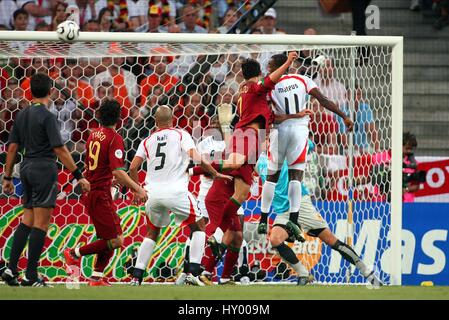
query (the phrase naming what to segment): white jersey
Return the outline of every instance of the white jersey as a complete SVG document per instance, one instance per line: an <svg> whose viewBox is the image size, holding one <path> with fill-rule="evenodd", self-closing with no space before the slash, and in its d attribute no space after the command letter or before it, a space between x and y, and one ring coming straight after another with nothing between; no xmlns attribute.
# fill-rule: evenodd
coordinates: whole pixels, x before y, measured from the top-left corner
<svg viewBox="0 0 449 320"><path fill-rule="evenodd" d="M145 182L145 189L150 192L156 191L158 195L165 194L171 194L188 191L189 176L186 171L189 163L188 151L195 148L194 142L190 135L184 130L171 128L166 128L155 132L141 142L135 155L147 161L147 170Z"/></svg>
<svg viewBox="0 0 449 320"><path fill-rule="evenodd" d="M273 110L276 115L292 114L296 114L302 111L306 108L307 96L311 90L317 87L314 81L309 77L297 74L289 74L281 77L281 79L276 83L275 88L270 92L270 97L274 105ZM310 118L307 116L299 119L290 119L286 121L293 121L297 124L308 125Z"/></svg>
<svg viewBox="0 0 449 320"><path fill-rule="evenodd" d="M201 154L208 154L209 161L211 162L218 159L222 159L222 155L226 147L226 143L223 141L218 141L212 138L214 136L209 136L202 140L197 146L198 152ZM213 180L204 175L200 175L200 181L201 181L199 193L197 198L205 198L211 186L212 186Z"/></svg>

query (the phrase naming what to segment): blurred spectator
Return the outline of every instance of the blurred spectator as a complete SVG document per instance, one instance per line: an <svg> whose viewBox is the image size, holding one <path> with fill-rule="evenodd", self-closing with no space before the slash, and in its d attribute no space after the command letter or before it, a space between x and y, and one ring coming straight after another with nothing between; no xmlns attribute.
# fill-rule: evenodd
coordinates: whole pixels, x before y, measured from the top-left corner
<svg viewBox="0 0 449 320"><path fill-rule="evenodd" d="M318 74L313 66L313 60L316 55L313 50L300 50L298 59L294 63L292 67L296 70L296 73L307 76L313 79L315 79ZM304 31L304 35L317 35L317 31L313 28L309 28Z"/></svg>
<svg viewBox="0 0 449 320"><path fill-rule="evenodd" d="M115 20L113 11L110 9L106 7L101 9L98 15L98 22L100 26L100 31L103 32L109 32L114 31L114 20Z"/></svg>
<svg viewBox="0 0 449 320"><path fill-rule="evenodd" d="M13 14L13 26L14 30L19 31L24 31L29 30L29 15L27 11L22 8L21 9L17 9Z"/></svg>
<svg viewBox="0 0 449 320"><path fill-rule="evenodd" d="M126 2L127 6L129 23L129 27L133 29L137 29L136 28L145 24L147 20L147 15L149 11L149 1L147 0L127 0Z"/></svg>
<svg viewBox="0 0 449 320"><path fill-rule="evenodd" d="M345 85L336 79L334 75L334 67L332 58L326 58L323 65L320 67L318 77L314 80L322 93L331 100L335 102L340 107L346 103L346 89Z"/></svg>
<svg viewBox="0 0 449 320"><path fill-rule="evenodd" d="M101 30L99 22L95 19L91 19L84 24L82 28L82 31L91 32L100 32Z"/></svg>
<svg viewBox="0 0 449 320"><path fill-rule="evenodd" d="M205 113L205 109L202 103L202 99L203 95L202 92L192 91L188 91L183 99L184 107L180 106L175 108L174 113L173 125L178 128L185 130L191 134L195 131L196 134L201 134L203 129L207 128L209 122L209 118ZM199 129L201 131L196 131Z"/></svg>
<svg viewBox="0 0 449 320"><path fill-rule="evenodd" d="M34 30L37 24L41 22L41 21L45 21L47 24L51 24L52 14L51 7L55 4L56 0L18 0L16 1L18 8L22 8L27 11L30 16L29 23L29 30Z"/></svg>
<svg viewBox="0 0 449 320"><path fill-rule="evenodd" d="M18 8L16 1L6 1L2 0L1 2L0 0L0 10L1 14L0 15L0 24L5 26L9 29L13 29L13 14Z"/></svg>
<svg viewBox="0 0 449 320"><path fill-rule="evenodd" d="M223 83L227 74L228 74L229 70L228 64L226 61L225 55L220 55L219 59L213 64L212 65L208 72L207 76L211 78L209 79L219 85Z"/></svg>
<svg viewBox="0 0 449 320"><path fill-rule="evenodd" d="M51 25L48 24L44 21L42 21L38 23L35 28L35 31L51 31Z"/></svg>
<svg viewBox="0 0 449 320"><path fill-rule="evenodd" d="M207 30L197 24L198 18L199 18L198 9L196 6L188 4L183 7L182 12L182 18L183 22L179 24L180 32L185 33L207 33Z"/></svg>
<svg viewBox="0 0 449 320"><path fill-rule="evenodd" d="M73 121L77 118L80 118L81 113L76 110L76 106L74 102L70 97L64 90L59 90L54 87L50 95L51 101L49 108L50 112L56 115L60 126L60 132L63 140L65 144L71 141L72 133L75 127L75 122ZM58 80L56 82L60 87L64 87L64 83ZM69 146L70 151L71 150L71 146Z"/></svg>
<svg viewBox="0 0 449 320"><path fill-rule="evenodd" d="M24 92L24 95L27 100L30 101L32 100L30 85L30 77L36 73L41 72L49 75L52 79L56 79L59 75L58 70L51 70L50 61L54 61L54 59L33 58L31 61L31 65L29 65L29 59L22 59L21 63L27 65L26 72L26 78L22 81L20 85Z"/></svg>
<svg viewBox="0 0 449 320"><path fill-rule="evenodd" d="M51 30L55 31L56 30L58 25L63 22L67 19L67 15L66 10L68 6L66 2L58 1L53 8L52 19Z"/></svg>
<svg viewBox="0 0 449 320"><path fill-rule="evenodd" d="M237 58L237 59L230 63L231 65L231 69L227 76L226 77L225 81L225 85L235 92L238 92L240 88L240 84L244 81L243 75L241 71L241 63L244 58L240 57ZM231 61L233 60L231 57Z"/></svg>
<svg viewBox="0 0 449 320"><path fill-rule="evenodd" d="M363 89L357 82L355 87L354 112L353 117L354 121L353 140L354 151L357 153L373 153L380 151L378 133L375 124L373 113L368 103L365 102L363 98ZM343 146L347 146L348 142L348 138L343 120L339 117L337 117L339 128L339 132L341 136L341 142ZM349 103L347 103L342 106L341 110L347 115L349 116ZM350 97L351 91L348 87L347 92L348 98Z"/></svg>
<svg viewBox="0 0 449 320"><path fill-rule="evenodd" d="M415 135L409 132L405 132L403 135L403 196L403 202L414 202L415 197L414 193L419 190L419 184L425 181L425 171L418 171L417 168L418 164L414 156L414 151L418 145L417 140Z"/></svg>
<svg viewBox="0 0 449 320"><path fill-rule="evenodd" d="M163 95L164 91L164 90L163 86L159 85L154 85L156 86L151 87L151 91L147 98L147 101L144 105L143 103L141 109L140 107L140 112L143 117L147 117L153 113L153 109L158 106L158 99Z"/></svg>
<svg viewBox="0 0 449 320"><path fill-rule="evenodd" d="M259 27L264 34L285 34L285 32L281 31L276 28L277 20L277 14L275 9L273 8L269 8L261 19L261 23Z"/></svg>
<svg viewBox="0 0 449 320"><path fill-rule="evenodd" d="M161 24L164 26L171 26L175 25L176 21L177 11L178 6L176 0L149 0L149 7L155 5L161 9L162 15L162 20ZM179 6L182 7L182 5Z"/></svg>
<svg viewBox="0 0 449 320"><path fill-rule="evenodd" d="M337 140L338 124L333 115L326 112L324 108L313 98L311 102L313 114L311 117L310 126L310 130L313 134L314 142L316 146L316 150L318 154L338 154L338 149Z"/></svg>
<svg viewBox="0 0 449 320"><path fill-rule="evenodd" d="M114 98L124 107L122 110L122 119L126 119L129 111L133 105L135 105L139 92L136 76L130 72L122 68L125 59L122 57L104 57L101 64L107 68L105 71L96 75L93 80L93 84L94 90L97 90L100 85L104 82L112 83L114 90Z"/></svg>
<svg viewBox="0 0 449 320"><path fill-rule="evenodd" d="M94 93L93 89L88 82L82 80L83 71L78 63L77 59L68 58L66 61L66 65L62 68L61 73L62 79L65 79L63 87L68 89L70 95L74 100L79 102L84 108L92 107L95 101Z"/></svg>
<svg viewBox="0 0 449 320"><path fill-rule="evenodd" d="M165 27L161 26L162 20L162 10L159 6L155 5L153 5L149 8L148 15L148 22L145 24L135 29L136 32L145 32L160 33L164 33L168 31Z"/></svg>
<svg viewBox="0 0 449 320"><path fill-rule="evenodd" d="M240 17L240 14L235 7L230 7L226 12L224 16L223 21L221 26L216 29L220 33L227 33L230 28L235 24Z"/></svg>
<svg viewBox="0 0 449 320"><path fill-rule="evenodd" d="M66 3L70 6L76 6L79 10L79 16L80 26L84 25L89 20L98 18L101 10L102 9L108 6L107 0L65 0Z"/></svg>
<svg viewBox="0 0 449 320"><path fill-rule="evenodd" d="M0 109L0 134L2 143L7 143L10 131L12 127L13 122L17 113L27 105L26 99L23 99L23 91L20 87L17 79L13 78L9 78L6 87L2 91Z"/></svg>
<svg viewBox="0 0 449 320"><path fill-rule="evenodd" d="M449 0L443 0L439 1L437 6L437 10L439 14L439 18L435 21L434 26L435 30L440 30L444 28L445 26L449 25Z"/></svg>
<svg viewBox="0 0 449 320"><path fill-rule="evenodd" d="M140 82L141 90L140 96L141 106L146 106L148 97L154 86L158 85L162 86L164 92L168 92L177 82L178 78L167 73L167 65L173 60L172 57L166 56L152 56L150 62L153 68L153 73L149 76L145 78Z"/></svg>

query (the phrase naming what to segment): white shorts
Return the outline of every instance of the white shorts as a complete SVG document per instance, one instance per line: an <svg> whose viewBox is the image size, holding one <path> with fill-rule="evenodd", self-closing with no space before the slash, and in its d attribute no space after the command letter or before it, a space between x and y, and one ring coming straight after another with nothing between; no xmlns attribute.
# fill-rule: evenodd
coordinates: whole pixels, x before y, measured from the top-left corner
<svg viewBox="0 0 449 320"><path fill-rule="evenodd" d="M202 217L209 218L209 217L205 204L205 196L198 196L197 203L198 204L198 208ZM241 207L240 207L237 212L238 215L244 215L244 209Z"/></svg>
<svg viewBox="0 0 449 320"><path fill-rule="evenodd" d="M270 133L268 153L268 170L272 172L281 170L285 159L287 160L288 168L305 171L307 154L309 129L304 125L299 125L293 122L283 122L276 128L271 130Z"/></svg>
<svg viewBox="0 0 449 320"><path fill-rule="evenodd" d="M152 194L149 198L146 204L146 213L152 225L156 227L161 228L169 225L171 218L170 214L174 214L174 219L176 226L181 227L189 225L201 219L202 217L201 213L198 209L197 202L193 195L189 192L175 194L172 196L166 196L162 197Z"/></svg>
<svg viewBox="0 0 449 320"><path fill-rule="evenodd" d="M298 223L305 232L308 233L311 231L320 229L329 228L327 223L316 209L313 204L309 195L302 197L300 207L298 218ZM284 212L286 213L277 214L273 225L286 225L289 220L289 212ZM317 236L316 234L312 236Z"/></svg>

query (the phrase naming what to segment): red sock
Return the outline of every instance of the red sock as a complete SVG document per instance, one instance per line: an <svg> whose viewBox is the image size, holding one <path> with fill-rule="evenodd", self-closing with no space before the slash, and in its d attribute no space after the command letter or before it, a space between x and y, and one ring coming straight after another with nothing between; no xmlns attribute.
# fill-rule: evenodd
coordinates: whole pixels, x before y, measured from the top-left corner
<svg viewBox="0 0 449 320"><path fill-rule="evenodd" d="M207 272L212 273L213 273L217 262L214 256L213 255L211 248L208 246L206 246L204 254L202 261L202 264Z"/></svg>
<svg viewBox="0 0 449 320"><path fill-rule="evenodd" d="M226 204L223 210L223 221L227 221L229 224L229 229L233 230L234 231L241 231L240 223L237 214L237 212L241 205L238 201L231 197Z"/></svg>
<svg viewBox="0 0 449 320"><path fill-rule="evenodd" d="M239 253L239 248L228 247L226 253L224 264L223 272L222 273L221 278L226 279L230 279L235 265L237 264Z"/></svg>
<svg viewBox="0 0 449 320"><path fill-rule="evenodd" d="M97 272L99 272L103 273L104 270L108 264L112 256L114 251L108 249L98 254L97 257L94 270Z"/></svg>
<svg viewBox="0 0 449 320"><path fill-rule="evenodd" d="M196 175L208 174L209 173L205 172L201 166L196 166L190 169L191 171L192 169L191 173L192 171L191 175L195 176ZM219 172L223 171L222 170L222 163L218 163L214 162L210 164L213 168Z"/></svg>
<svg viewBox="0 0 449 320"><path fill-rule="evenodd" d="M82 257L83 256L93 254L99 254L103 252L103 251L110 250L108 240L106 240L100 239L92 243L86 245L78 249Z"/></svg>

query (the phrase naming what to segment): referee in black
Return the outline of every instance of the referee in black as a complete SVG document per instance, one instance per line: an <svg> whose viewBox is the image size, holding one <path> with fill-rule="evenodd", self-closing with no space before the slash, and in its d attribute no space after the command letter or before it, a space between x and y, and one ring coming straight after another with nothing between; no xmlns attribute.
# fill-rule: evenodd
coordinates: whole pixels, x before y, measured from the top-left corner
<svg viewBox="0 0 449 320"><path fill-rule="evenodd" d="M14 186L12 182L12 171L19 148L24 151L24 159L21 164L20 177L24 192L22 201L24 210L22 220L15 232L8 267L2 274L2 279L10 286L19 286L17 267L20 257L29 237L28 258L28 263L25 275L20 283L21 286L30 286L39 287L46 286L45 282L38 276L37 269L44 244L47 231L55 205L58 191L57 184L58 169L56 162L56 156L78 181L83 191L90 191L90 185L76 166L60 135L60 129L56 116L47 109L50 99L50 93L53 81L45 74L37 73L31 77L30 85L33 98L31 105L18 113L10 134L6 165L3 178L3 191L8 194L14 192Z"/></svg>

